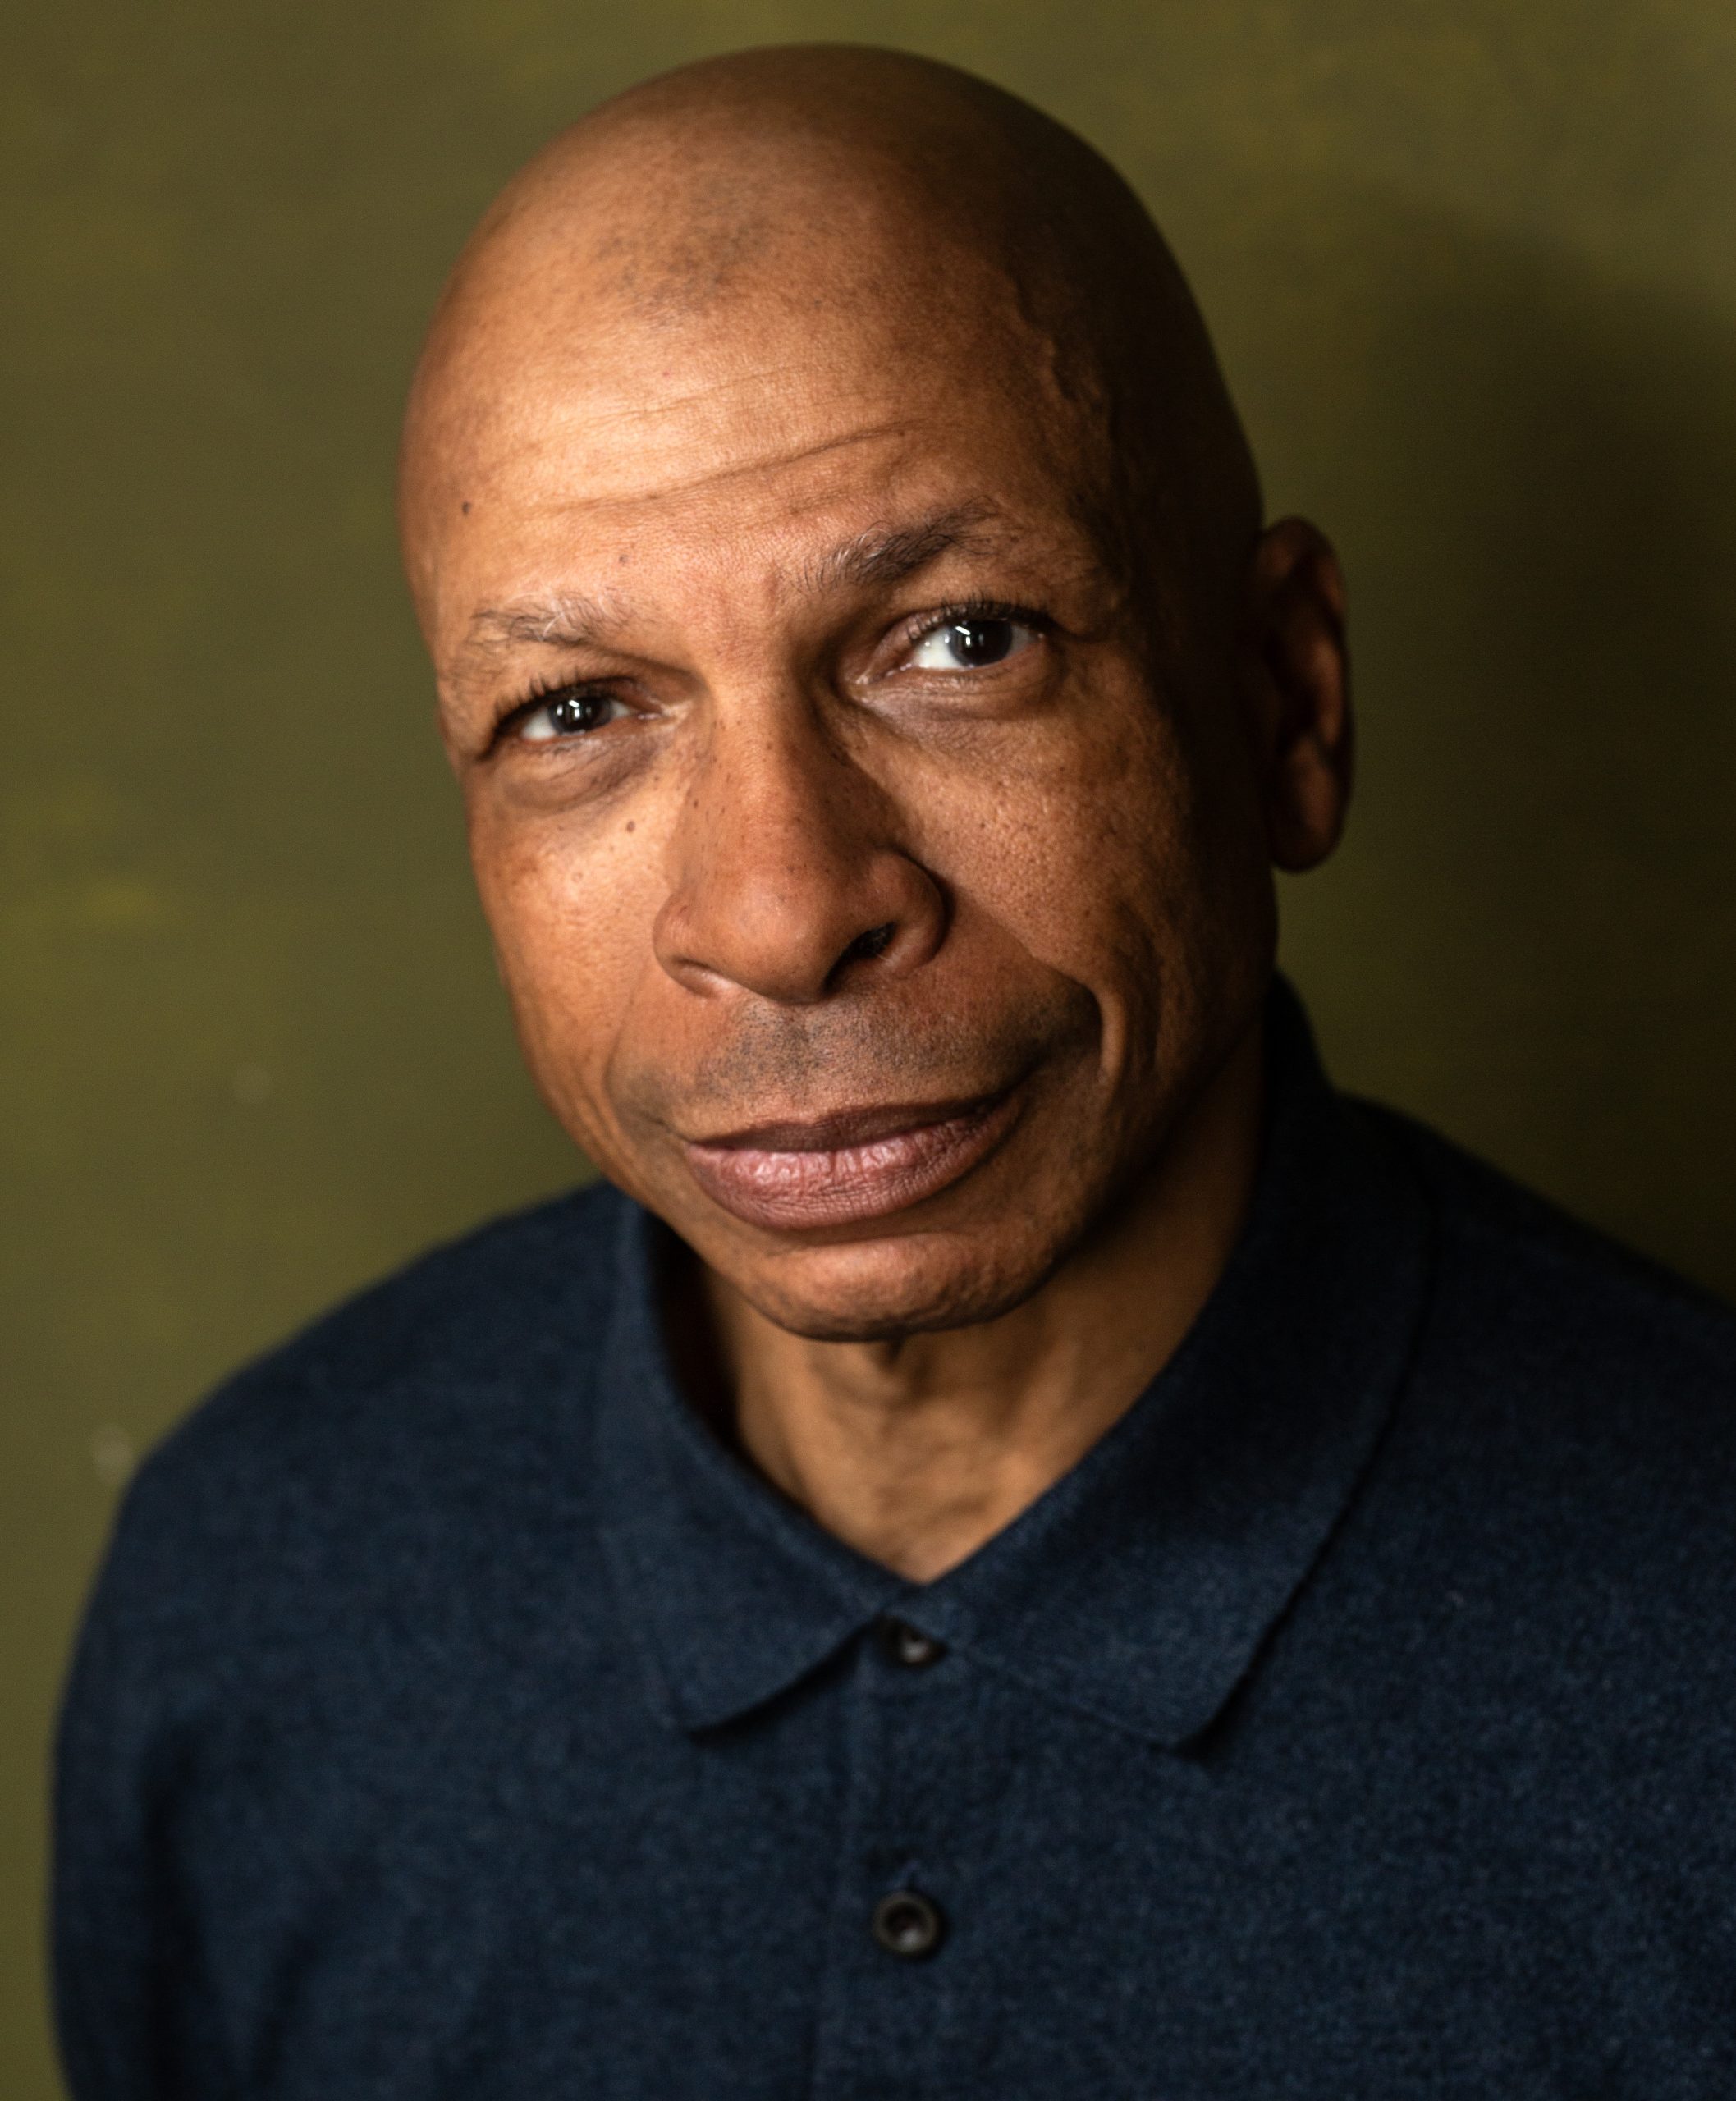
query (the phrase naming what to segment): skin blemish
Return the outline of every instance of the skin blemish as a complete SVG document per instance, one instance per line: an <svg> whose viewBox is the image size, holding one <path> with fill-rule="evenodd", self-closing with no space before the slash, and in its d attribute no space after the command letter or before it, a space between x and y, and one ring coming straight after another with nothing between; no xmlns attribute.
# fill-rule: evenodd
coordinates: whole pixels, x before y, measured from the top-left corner
<svg viewBox="0 0 1736 2101"><path fill-rule="evenodd" d="M625 824L625 830L627 833L633 833L636 828L636 821L629 820Z"/></svg>
<svg viewBox="0 0 1736 2101"><path fill-rule="evenodd" d="M470 500L463 500L460 506L462 514L467 516L470 513L472 506Z"/></svg>

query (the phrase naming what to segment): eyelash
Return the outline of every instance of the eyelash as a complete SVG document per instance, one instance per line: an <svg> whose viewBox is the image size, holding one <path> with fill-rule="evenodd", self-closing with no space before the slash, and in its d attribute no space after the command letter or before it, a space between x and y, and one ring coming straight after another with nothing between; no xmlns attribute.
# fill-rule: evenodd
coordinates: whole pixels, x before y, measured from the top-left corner
<svg viewBox="0 0 1736 2101"><path fill-rule="evenodd" d="M923 625L910 630L905 639L908 648L950 625L973 621L1001 620L1024 626L1039 634L1047 631L1049 623L1036 610L1015 603L983 597L976 597L952 602L921 617Z"/></svg>
<svg viewBox="0 0 1736 2101"><path fill-rule="evenodd" d="M973 621L1001 620L1023 626L1038 634L1048 631L1045 617L1033 608L1004 601L977 597L950 602L921 616L921 625L907 630L904 643L908 649L950 625ZM550 701L566 693L591 691L603 694L607 689L601 682L575 680L551 675L540 679L506 707L493 726L490 746L499 744L520 721Z"/></svg>

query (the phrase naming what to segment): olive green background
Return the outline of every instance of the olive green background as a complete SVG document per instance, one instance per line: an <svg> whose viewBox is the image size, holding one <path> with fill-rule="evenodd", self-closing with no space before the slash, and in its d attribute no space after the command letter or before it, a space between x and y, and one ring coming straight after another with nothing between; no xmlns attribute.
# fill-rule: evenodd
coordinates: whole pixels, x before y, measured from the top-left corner
<svg viewBox="0 0 1736 2101"><path fill-rule="evenodd" d="M40 2007L40 1874L44 1742L72 1619L130 1462L226 1367L429 1240L564 1182L576 1165L521 1079L464 872L456 806L429 732L428 684L395 573L388 494L396 411L422 321L452 250L497 184L557 124L644 72L726 46L803 35L892 42L956 59L1037 98L1109 150L1154 204L1195 277L1267 469L1273 506L1307 508L1339 538L1352 580L1364 766L1352 842L1331 871L1286 890L1286 949L1342 1077L1413 1107L1634 1242L1725 1289L1736 1286L1736 12L1727 0L1227 0L585 5L573 0L277 0L224 6L62 0L14 23L2 61L4 737L0 747L0 1159L5 1230L0 1357L0 2094L33 2101L57 2092Z"/></svg>

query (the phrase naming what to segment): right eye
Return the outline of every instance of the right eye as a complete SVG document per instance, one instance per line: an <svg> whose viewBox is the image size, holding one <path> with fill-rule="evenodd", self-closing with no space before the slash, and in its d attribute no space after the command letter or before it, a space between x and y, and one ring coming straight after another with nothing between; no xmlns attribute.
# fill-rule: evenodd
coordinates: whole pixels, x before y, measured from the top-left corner
<svg viewBox="0 0 1736 2101"><path fill-rule="evenodd" d="M512 732L524 742L548 742L566 739L584 735L626 715L630 711L611 693L594 688L575 686L552 691L520 714Z"/></svg>

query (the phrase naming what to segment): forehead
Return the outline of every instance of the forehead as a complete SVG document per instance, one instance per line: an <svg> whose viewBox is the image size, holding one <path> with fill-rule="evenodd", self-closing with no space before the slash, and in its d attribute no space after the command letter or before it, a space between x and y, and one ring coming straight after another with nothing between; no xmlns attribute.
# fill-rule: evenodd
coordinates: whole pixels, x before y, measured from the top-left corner
<svg viewBox="0 0 1736 2101"><path fill-rule="evenodd" d="M816 286L809 298L786 282L769 297L734 299L704 313L650 318L625 306L554 309L532 327L492 331L451 379L445 457L422 498L437 625L449 642L479 604L549 592L570 581L594 589L671 559L716 570L752 561L791 576L810 570L815 551L925 517L967 513L1000 538L1077 538L1089 510L1096 449L1077 395L1059 382L1060 360L992 272L946 257L915 255L909 287Z"/></svg>

